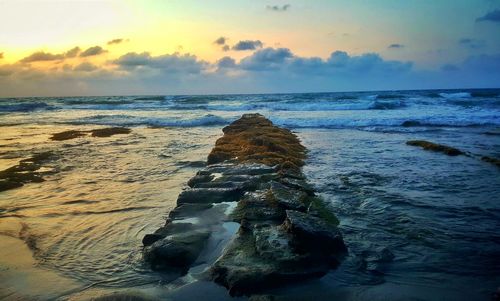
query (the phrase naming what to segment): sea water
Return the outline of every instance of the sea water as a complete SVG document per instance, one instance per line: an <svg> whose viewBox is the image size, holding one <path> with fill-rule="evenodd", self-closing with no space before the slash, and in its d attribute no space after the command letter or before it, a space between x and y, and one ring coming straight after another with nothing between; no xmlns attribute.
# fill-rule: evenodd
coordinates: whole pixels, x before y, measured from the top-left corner
<svg viewBox="0 0 500 301"><path fill-rule="evenodd" d="M16 189L0 192L0 235L9 241L0 253L0 295L6 298L26 295L42 299L65 298L93 289L112 290L147 286L167 286L171 279L167 273L152 272L143 262L141 256L142 237L160 227L187 180L202 166L216 139L222 135L221 128L245 113L260 112L278 125L291 129L309 150L304 173L340 219L340 228L350 252L340 267L320 279L273 292L301 298L359 300L487 300L500 284L500 168L480 159L483 155L500 159L500 90L448 90L244 95L65 97L0 99L0 170L5 169L37 152L52 150L58 157L43 167L56 170L41 183L31 183ZM87 130L105 126L131 127L133 133L105 138L85 137L63 141L50 141L51 134L67 130ZM470 156L451 157L405 145L406 140L422 139L459 148ZM24 247L32 258L29 264L9 260ZM35 266L23 274L25 265ZM65 280L47 282L46 278Z"/></svg>

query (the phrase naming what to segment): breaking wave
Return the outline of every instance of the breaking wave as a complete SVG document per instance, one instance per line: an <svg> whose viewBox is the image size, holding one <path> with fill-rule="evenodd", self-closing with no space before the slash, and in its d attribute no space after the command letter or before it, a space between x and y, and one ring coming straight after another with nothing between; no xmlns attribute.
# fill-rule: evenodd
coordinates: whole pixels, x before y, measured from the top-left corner
<svg viewBox="0 0 500 301"><path fill-rule="evenodd" d="M451 99L464 98L468 98L472 97L471 93L467 92L459 92L455 93L439 93L439 94L442 98Z"/></svg>
<svg viewBox="0 0 500 301"><path fill-rule="evenodd" d="M192 127L207 126L226 125L233 120L226 119L222 117L210 114L207 114L202 116L190 118L168 117L163 118L159 117L148 117L129 115L98 115L82 118L78 120L70 121L64 123L77 124L91 124L117 126L140 126L163 127Z"/></svg>

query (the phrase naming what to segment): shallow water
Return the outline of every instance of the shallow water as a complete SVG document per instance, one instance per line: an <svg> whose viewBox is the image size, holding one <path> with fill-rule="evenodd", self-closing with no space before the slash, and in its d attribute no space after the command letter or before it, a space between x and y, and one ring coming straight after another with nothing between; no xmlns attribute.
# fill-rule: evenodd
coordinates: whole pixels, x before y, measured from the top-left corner
<svg viewBox="0 0 500 301"><path fill-rule="evenodd" d="M499 196L500 182L499 171L496 166L465 156L449 157L439 153L427 152L404 144L409 139L425 139L448 144L476 154L498 154L500 143L499 137L485 138L481 132L450 129L437 131L406 134L396 133L378 133L353 130L303 130L298 134L311 150L305 172L337 214L350 252L348 257L339 270L330 275L332 281L341 287L371 286L388 287L376 295L380 297L405 293L405 298L418 298L424 300L487 300L500 284L500 211Z"/></svg>
<svg viewBox="0 0 500 301"><path fill-rule="evenodd" d="M81 282L82 286L93 285L116 287L127 287L161 280L163 276L151 272L141 261L141 240L146 233L150 233L164 223L164 216L174 207L177 195L188 180L201 165L219 133L219 129L167 129L135 128L131 135L118 135L107 138L96 138L88 137L65 141L49 141L47 134L69 129L68 127L27 127L13 129L4 126L1 136L3 141L15 141L2 147L3 154L19 154L19 159L36 150L51 150L57 153L58 159L47 164L60 172L46 178L45 182L28 184L21 188L0 193L0 232L28 241L36 259L41 266L53 269L63 275ZM18 231L9 231L5 228L17 223L25 227L23 236Z"/></svg>
<svg viewBox="0 0 500 301"><path fill-rule="evenodd" d="M203 165L207 155L221 132L221 127L245 112L260 111L275 122L296 132L310 152L305 171L309 178L339 217L349 254L339 269L320 279L278 291L289 299L400 300L487 300L500 284L500 180L498 167L480 160L481 155L500 158L500 90L481 90L477 91L429 91L218 96L134 97L6 99L0 103L0 170L14 165L20 160L42 151L53 151L57 158L43 166L54 173L45 177L46 182L27 184L21 188L0 192L0 242L7 247L0 261L0 273L10 281L0 283L0 297L11 298L23 294L42 299L77 297L90 291L109 291L134 287L144 288L154 295L169 295L181 299L204 290L211 293L204 298L227 299L225 289L207 284L190 284L174 293L169 290L183 285L169 284L169 275L152 272L141 260L141 238L159 227L188 179ZM85 137L64 141L50 141L50 134L72 129L85 130L106 125L130 126L133 133L105 138ZM423 139L458 147L471 155L450 157L404 144L409 139ZM11 262L8 258L17 247L24 263ZM30 283L21 271L30 271Z"/></svg>

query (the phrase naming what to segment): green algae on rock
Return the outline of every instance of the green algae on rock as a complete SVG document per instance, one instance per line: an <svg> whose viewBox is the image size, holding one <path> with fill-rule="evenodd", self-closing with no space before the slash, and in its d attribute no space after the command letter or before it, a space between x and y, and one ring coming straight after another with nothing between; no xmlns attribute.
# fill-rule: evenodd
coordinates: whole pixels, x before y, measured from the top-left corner
<svg viewBox="0 0 500 301"><path fill-rule="evenodd" d="M450 156L453 156L464 155L465 153L458 149L444 145L431 142L423 140L411 140L406 142L407 145L416 146L422 147L425 151L426 150L437 152L440 152Z"/></svg>
<svg viewBox="0 0 500 301"><path fill-rule="evenodd" d="M93 137L109 137L113 135L120 134L128 134L132 131L130 129L121 127L112 127L108 128L96 129L86 131L76 130L70 130L57 133L52 135L51 140L60 141L68 140L86 136L90 134Z"/></svg>
<svg viewBox="0 0 500 301"><path fill-rule="evenodd" d="M144 236L144 259L156 270L178 273L179 277L195 270L203 269L202 280L211 280L227 288L231 295L255 295L266 289L291 284L297 281L320 277L339 265L347 250L337 225L339 220L329 210L322 199L315 196L314 189L310 186L301 170L306 156L306 150L297 137L288 130L277 127L260 114L247 114L223 129L224 136L218 140L208 158L208 165L188 181L188 187L179 194L176 208L170 212L165 225L153 233ZM206 250L211 246L219 246L220 251ZM236 224L235 232L225 233ZM216 240L225 235L225 240Z"/></svg>
<svg viewBox="0 0 500 301"><path fill-rule="evenodd" d="M297 169L304 165L304 160L306 156L306 151L305 147L301 145L297 137L287 129L280 128L273 125L273 123L260 114L245 114L242 117L223 129L224 136L217 140L215 145L208 157L208 164L220 163L233 158L239 162L252 162L265 164L271 166L278 165L280 169Z"/></svg>

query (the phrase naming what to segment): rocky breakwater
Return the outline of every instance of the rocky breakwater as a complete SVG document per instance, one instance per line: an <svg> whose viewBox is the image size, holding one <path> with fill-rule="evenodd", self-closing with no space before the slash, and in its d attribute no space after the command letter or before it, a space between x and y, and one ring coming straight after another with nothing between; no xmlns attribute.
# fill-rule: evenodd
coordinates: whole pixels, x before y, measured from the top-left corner
<svg viewBox="0 0 500 301"><path fill-rule="evenodd" d="M317 197L301 171L306 155L306 150L295 135L288 130L274 126L271 121L258 114L247 114L223 129L224 136L218 140L208 157L208 165L187 182L188 187L178 196L177 205L169 214L165 225L155 232L144 237L144 257L154 269L181 275L190 274L205 280L211 280L227 288L231 295L252 295L271 288L325 275L329 270L338 266L347 250L337 226L338 222L321 198Z"/></svg>

